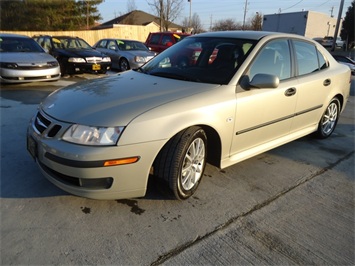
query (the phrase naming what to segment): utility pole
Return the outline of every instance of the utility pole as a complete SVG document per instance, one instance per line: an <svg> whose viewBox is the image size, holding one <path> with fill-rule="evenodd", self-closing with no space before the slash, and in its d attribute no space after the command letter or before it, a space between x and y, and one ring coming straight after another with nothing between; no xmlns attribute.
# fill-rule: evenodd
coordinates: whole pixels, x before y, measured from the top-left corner
<svg viewBox="0 0 355 266"><path fill-rule="evenodd" d="M191 19L192 7L192 0L188 0L189 4L190 2L190 6L189 21L189 31L190 31L192 27L191 26L191 21L192 23Z"/></svg>
<svg viewBox="0 0 355 266"><path fill-rule="evenodd" d="M246 29L245 28L245 23L247 10L248 0L245 1L244 14L243 23L242 30Z"/></svg>
<svg viewBox="0 0 355 266"><path fill-rule="evenodd" d="M87 23L86 28L88 31L89 27L89 1L87 1L89 0L85 1L86 5L86 25Z"/></svg>
<svg viewBox="0 0 355 266"><path fill-rule="evenodd" d="M164 8L163 4L163 0L159 0L160 6L160 32L164 31L163 30L163 11L164 13L163 6Z"/></svg>
<svg viewBox="0 0 355 266"><path fill-rule="evenodd" d="M331 17L334 17L333 13L334 9L334 7L333 5L330 11L331 13Z"/></svg>
<svg viewBox="0 0 355 266"><path fill-rule="evenodd" d="M336 41L340 25L341 17L343 9L344 4L344 0L341 0L340 5L338 16L337 22L334 34L332 47L331 50L332 51L336 50L335 49Z"/></svg>

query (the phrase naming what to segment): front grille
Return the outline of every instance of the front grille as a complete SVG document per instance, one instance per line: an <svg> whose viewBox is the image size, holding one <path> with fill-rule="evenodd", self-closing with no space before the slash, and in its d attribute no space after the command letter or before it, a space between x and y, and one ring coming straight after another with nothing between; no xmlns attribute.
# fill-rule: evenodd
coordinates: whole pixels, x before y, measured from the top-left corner
<svg viewBox="0 0 355 266"><path fill-rule="evenodd" d="M51 122L50 120L45 117L39 112L38 112L36 116L34 121L33 126L36 132L40 133L38 134L42 134L46 133L46 136L50 138L54 137L60 130L62 127L62 126Z"/></svg>
<svg viewBox="0 0 355 266"><path fill-rule="evenodd" d="M49 126L52 123L47 119L39 112L38 112L34 122L35 129L40 133L42 134Z"/></svg>
<svg viewBox="0 0 355 266"><path fill-rule="evenodd" d="M46 65L19 65L14 69L19 70L36 70L49 69L57 67L58 66L54 66L49 64L44 64Z"/></svg>
<svg viewBox="0 0 355 266"><path fill-rule="evenodd" d="M101 57L87 57L86 60L88 63L101 63L102 59Z"/></svg>

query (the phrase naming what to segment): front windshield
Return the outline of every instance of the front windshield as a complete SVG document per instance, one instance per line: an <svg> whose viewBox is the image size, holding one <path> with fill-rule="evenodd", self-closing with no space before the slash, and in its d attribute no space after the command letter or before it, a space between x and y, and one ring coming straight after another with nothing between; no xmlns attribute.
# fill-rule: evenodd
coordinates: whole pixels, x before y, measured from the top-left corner
<svg viewBox="0 0 355 266"><path fill-rule="evenodd" d="M141 68L141 71L147 74L170 78L197 82L219 84L228 84L231 79L246 57L255 43L255 40L250 40L231 38L192 37L188 37L182 41L166 50L154 58Z"/></svg>
<svg viewBox="0 0 355 266"><path fill-rule="evenodd" d="M29 38L13 37L0 37L0 52L11 52L15 53L22 52L39 52L43 53L44 51L34 40Z"/></svg>
<svg viewBox="0 0 355 266"><path fill-rule="evenodd" d="M52 40L55 48L64 49L91 49L91 46L82 39L78 38L66 38L60 37L62 38L55 38L55 36Z"/></svg>
<svg viewBox="0 0 355 266"><path fill-rule="evenodd" d="M118 40L117 39L117 43L120 50L125 51L136 50L140 50L147 51L148 49L143 43L136 41Z"/></svg>

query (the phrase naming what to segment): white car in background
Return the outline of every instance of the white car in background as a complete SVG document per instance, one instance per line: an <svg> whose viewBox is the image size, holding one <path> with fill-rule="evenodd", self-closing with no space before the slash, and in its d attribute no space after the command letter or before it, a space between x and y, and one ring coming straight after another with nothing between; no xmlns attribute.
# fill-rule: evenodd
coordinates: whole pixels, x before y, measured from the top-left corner
<svg viewBox="0 0 355 266"><path fill-rule="evenodd" d="M31 38L26 36L14 34L1 34L0 35L0 83L19 83L41 81L57 81L60 77L60 68L56 59L47 53L45 51L39 44Z"/></svg>

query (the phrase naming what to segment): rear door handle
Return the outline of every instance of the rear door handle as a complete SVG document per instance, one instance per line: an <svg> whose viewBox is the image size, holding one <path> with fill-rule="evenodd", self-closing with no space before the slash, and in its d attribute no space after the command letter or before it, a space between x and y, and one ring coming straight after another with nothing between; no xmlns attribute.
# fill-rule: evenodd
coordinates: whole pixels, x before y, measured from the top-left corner
<svg viewBox="0 0 355 266"><path fill-rule="evenodd" d="M296 93L296 88L290 88L286 90L284 94L285 94L285 96L289 97L295 95Z"/></svg>
<svg viewBox="0 0 355 266"><path fill-rule="evenodd" d="M325 81L324 79L323 85L325 86L329 86L331 83L331 79L326 79Z"/></svg>

